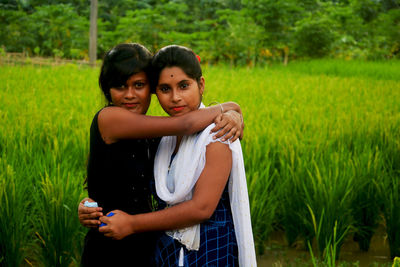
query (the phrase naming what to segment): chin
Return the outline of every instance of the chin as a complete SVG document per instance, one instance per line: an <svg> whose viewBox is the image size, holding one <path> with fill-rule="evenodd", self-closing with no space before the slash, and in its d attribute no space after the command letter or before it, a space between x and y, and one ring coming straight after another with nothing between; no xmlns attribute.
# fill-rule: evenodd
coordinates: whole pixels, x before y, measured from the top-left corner
<svg viewBox="0 0 400 267"><path fill-rule="evenodd" d="M169 116L174 117L176 117L184 115L184 113L176 113L174 114L169 114Z"/></svg>

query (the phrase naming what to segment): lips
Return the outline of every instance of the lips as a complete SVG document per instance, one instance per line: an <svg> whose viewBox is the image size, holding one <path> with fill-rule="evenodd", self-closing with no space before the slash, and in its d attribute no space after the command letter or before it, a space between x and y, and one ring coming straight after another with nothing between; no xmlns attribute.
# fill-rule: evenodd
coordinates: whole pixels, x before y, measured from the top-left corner
<svg viewBox="0 0 400 267"><path fill-rule="evenodd" d="M184 109L184 106L180 106L176 107L172 107L172 111L173 110L176 112L178 112Z"/></svg>
<svg viewBox="0 0 400 267"><path fill-rule="evenodd" d="M132 108L137 106L139 104L137 103L123 103L123 105L129 108Z"/></svg>

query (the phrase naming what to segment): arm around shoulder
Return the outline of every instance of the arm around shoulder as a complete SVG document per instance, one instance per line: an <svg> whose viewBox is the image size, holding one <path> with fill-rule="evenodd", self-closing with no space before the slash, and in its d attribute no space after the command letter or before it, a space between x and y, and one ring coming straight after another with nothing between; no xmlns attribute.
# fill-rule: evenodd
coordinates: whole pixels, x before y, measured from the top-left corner
<svg viewBox="0 0 400 267"><path fill-rule="evenodd" d="M105 108L99 113L98 120L99 129L103 139L107 143L113 143L120 139L139 138L148 138L164 136L179 135L190 135L204 129L213 122L213 121L220 113L220 107L214 106L190 112L182 116L174 117L166 117L148 116L135 113L119 107L109 107ZM227 104L228 108L233 109L236 104Z"/></svg>

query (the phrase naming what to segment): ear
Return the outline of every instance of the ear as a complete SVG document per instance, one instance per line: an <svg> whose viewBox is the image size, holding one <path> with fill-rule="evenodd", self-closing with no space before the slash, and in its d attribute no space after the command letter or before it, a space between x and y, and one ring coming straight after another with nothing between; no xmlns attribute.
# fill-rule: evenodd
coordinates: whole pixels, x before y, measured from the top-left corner
<svg viewBox="0 0 400 267"><path fill-rule="evenodd" d="M200 95L203 95L204 90L205 86L205 80L203 76L201 76L199 85Z"/></svg>

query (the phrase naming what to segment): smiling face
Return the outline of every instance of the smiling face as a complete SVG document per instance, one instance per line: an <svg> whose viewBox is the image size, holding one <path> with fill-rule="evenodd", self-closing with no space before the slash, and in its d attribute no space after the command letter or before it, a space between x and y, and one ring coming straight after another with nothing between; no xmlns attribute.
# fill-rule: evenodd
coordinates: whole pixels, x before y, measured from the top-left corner
<svg viewBox="0 0 400 267"><path fill-rule="evenodd" d="M166 67L161 71L156 89L156 94L162 108L171 116L180 116L194 110L198 110L204 89L204 78L201 76L199 83L194 79L190 78L180 67Z"/></svg>
<svg viewBox="0 0 400 267"><path fill-rule="evenodd" d="M111 99L114 105L120 107L124 108L135 113L141 114L145 114L149 108L151 97L150 90L150 86L147 77L146 73L142 71L133 75L129 77L125 85L118 87L112 87L110 90Z"/></svg>

